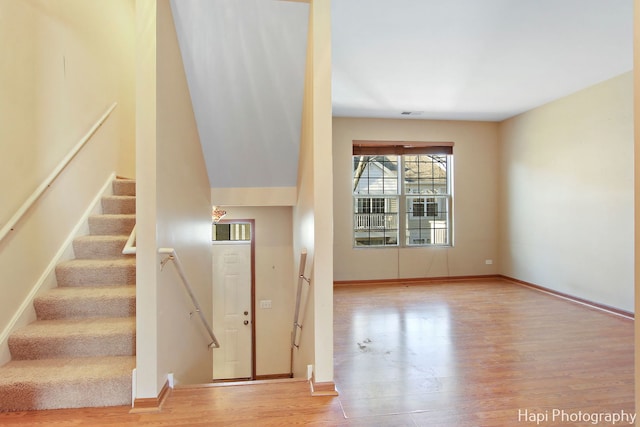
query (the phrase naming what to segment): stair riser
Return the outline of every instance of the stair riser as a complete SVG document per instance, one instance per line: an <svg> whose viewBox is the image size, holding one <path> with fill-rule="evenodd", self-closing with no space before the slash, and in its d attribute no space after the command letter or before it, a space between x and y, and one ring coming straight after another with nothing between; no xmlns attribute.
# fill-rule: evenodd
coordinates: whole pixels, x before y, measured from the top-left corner
<svg viewBox="0 0 640 427"><path fill-rule="evenodd" d="M135 181L123 180L114 180L112 187L114 195L136 196L136 188Z"/></svg>
<svg viewBox="0 0 640 427"><path fill-rule="evenodd" d="M32 337L26 338L11 336L8 341L10 351L13 360L29 360L50 358L75 357L135 356L135 333L122 334L78 337L74 336L54 337Z"/></svg>
<svg viewBox="0 0 640 427"><path fill-rule="evenodd" d="M7 387L0 387L0 396L2 396L1 411L21 411L68 408L79 408L95 406L95 397L100 395L100 403L104 406L131 406L131 374L108 380L101 379L97 380L88 379L84 381L74 383L62 382L58 384L54 383L40 384L25 383L20 386L21 393L17 394L14 389Z"/></svg>
<svg viewBox="0 0 640 427"><path fill-rule="evenodd" d="M97 299L99 300L85 299L78 299L59 301L44 301L36 299L34 305L37 317L40 320L64 319L90 317L124 317L135 316L136 309L135 304L135 297L130 298Z"/></svg>
<svg viewBox="0 0 640 427"><path fill-rule="evenodd" d="M82 286L105 285L134 285L136 280L136 269L135 265L109 265L97 267L83 267L61 266L56 266L56 276L58 286Z"/></svg>
<svg viewBox="0 0 640 427"><path fill-rule="evenodd" d="M75 257L79 259L101 259L127 257L127 255L123 255L122 252L128 238L122 237L115 240L106 241L102 240L96 240L78 239L74 240L73 245Z"/></svg>
<svg viewBox="0 0 640 427"><path fill-rule="evenodd" d="M135 224L135 217L112 217L109 215L98 215L89 217L89 224L90 234L95 235L129 235L131 232Z"/></svg>
<svg viewBox="0 0 640 427"><path fill-rule="evenodd" d="M119 197L104 197L102 200L102 204L103 214L136 214L136 202L135 197L130 197L125 198Z"/></svg>

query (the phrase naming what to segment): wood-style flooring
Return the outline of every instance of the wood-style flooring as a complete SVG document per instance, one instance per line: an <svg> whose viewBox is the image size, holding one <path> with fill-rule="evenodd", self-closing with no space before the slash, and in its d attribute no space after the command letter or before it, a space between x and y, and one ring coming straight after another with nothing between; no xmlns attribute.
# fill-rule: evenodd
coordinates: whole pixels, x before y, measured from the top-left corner
<svg viewBox="0 0 640 427"><path fill-rule="evenodd" d="M337 286L334 293L335 381L340 395L336 397L311 397L306 381L283 380L242 385L207 386L174 389L159 414L129 414L127 407L9 413L0 413L0 425L113 426L422 426L613 425L602 419L595 425L590 417L616 414L634 416L634 321L567 301L523 286L500 280L458 282L399 285ZM616 425L630 425L620 420Z"/></svg>
<svg viewBox="0 0 640 427"><path fill-rule="evenodd" d="M593 309L506 281L493 280L400 286L337 287L334 295L335 327L335 378L346 417L366 421L367 417L383 417L383 425L430 426L501 426L526 425L527 416L549 414L547 422L539 425L562 425L562 413L552 422L555 409L569 416L577 412L621 412L634 415L634 321Z"/></svg>

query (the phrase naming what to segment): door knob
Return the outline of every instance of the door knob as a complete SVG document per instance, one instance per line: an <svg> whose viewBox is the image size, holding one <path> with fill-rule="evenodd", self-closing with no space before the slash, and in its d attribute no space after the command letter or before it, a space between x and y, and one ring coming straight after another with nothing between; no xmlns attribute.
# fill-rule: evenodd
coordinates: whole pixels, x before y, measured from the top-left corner
<svg viewBox="0 0 640 427"><path fill-rule="evenodd" d="M248 325L249 323L248 319L247 321L246 319L243 323L245 324L243 325Z"/></svg>

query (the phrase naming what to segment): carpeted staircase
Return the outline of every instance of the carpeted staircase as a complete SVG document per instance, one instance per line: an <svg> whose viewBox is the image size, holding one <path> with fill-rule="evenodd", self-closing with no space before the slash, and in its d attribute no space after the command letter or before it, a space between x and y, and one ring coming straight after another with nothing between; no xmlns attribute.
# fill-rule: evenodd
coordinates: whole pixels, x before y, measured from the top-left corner
<svg viewBox="0 0 640 427"><path fill-rule="evenodd" d="M0 411L9 411L127 405L131 404L132 370L135 366L135 289L136 267L135 256L122 255L122 250L135 223L135 180L116 179L113 183L113 195L102 198L102 214L89 217L90 235L76 238L73 243L75 259L62 262L56 266L57 287L37 297L33 302L38 320L10 334L8 342L13 360L0 368Z"/></svg>

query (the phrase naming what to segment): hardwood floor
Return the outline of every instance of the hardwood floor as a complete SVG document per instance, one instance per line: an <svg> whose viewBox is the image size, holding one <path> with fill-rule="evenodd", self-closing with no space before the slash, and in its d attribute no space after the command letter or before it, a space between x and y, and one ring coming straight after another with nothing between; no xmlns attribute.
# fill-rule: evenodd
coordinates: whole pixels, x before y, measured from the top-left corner
<svg viewBox="0 0 640 427"><path fill-rule="evenodd" d="M113 427L154 426L285 426L296 425L335 426L345 421L339 400L335 398L310 396L308 382L298 380L275 380L268 383L263 381L250 385L222 385L188 388L175 388L165 402L160 413L147 413L129 414L130 407L93 408L12 413L0 413L0 426L55 426Z"/></svg>
<svg viewBox="0 0 640 427"><path fill-rule="evenodd" d="M634 414L634 321L592 309L505 281L493 280L401 286L337 287L334 294L335 328L335 380L346 417L352 419L390 414L404 414L397 420L405 425L508 426L527 421L527 416L549 414L546 425L562 425L562 411L552 423L553 410L565 411L569 418L577 411Z"/></svg>
<svg viewBox="0 0 640 427"><path fill-rule="evenodd" d="M213 386L174 390L159 414L129 414L127 407L11 413L0 413L0 425L115 426L278 426L300 425L331 426L438 426L614 425L603 417L595 424L593 416L634 416L633 321L576 304L502 280L475 281L403 285L341 286L335 288L335 381L340 395L336 397L310 397L307 382L282 380L238 386ZM623 418L615 425L629 425Z"/></svg>

